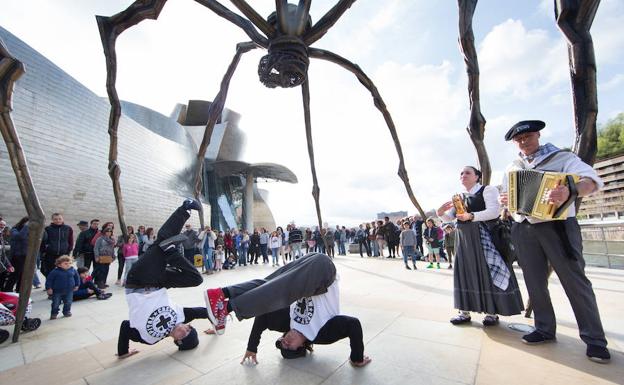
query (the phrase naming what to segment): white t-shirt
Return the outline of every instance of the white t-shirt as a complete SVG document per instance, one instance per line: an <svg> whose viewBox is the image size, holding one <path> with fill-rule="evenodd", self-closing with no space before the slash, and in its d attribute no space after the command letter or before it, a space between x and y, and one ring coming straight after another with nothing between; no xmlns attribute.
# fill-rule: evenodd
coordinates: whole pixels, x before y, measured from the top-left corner
<svg viewBox="0 0 624 385"><path fill-rule="evenodd" d="M319 331L325 324L329 320L340 313L339 302L338 275L335 280L329 287L326 293L310 297L304 297L291 304L290 309L290 327L302 333L308 340L313 341L316 337Z"/></svg>
<svg viewBox="0 0 624 385"><path fill-rule="evenodd" d="M279 236L273 236L275 237L271 237L270 242L270 248L279 248L281 245L281 238L277 237Z"/></svg>
<svg viewBox="0 0 624 385"><path fill-rule="evenodd" d="M138 330L141 337L147 344L154 344L168 336L173 328L177 325L184 322L184 316L183 307L170 301L165 287L158 290L149 292L134 292L126 294L126 298L129 308L129 316L130 326Z"/></svg>

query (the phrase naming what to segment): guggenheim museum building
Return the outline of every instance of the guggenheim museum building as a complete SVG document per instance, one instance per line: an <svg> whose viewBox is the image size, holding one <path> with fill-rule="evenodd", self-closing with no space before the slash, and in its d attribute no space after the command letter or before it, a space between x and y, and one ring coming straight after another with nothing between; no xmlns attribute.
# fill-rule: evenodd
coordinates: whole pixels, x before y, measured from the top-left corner
<svg viewBox="0 0 624 385"><path fill-rule="evenodd" d="M10 53L25 65L26 73L14 84L12 117L27 159L32 179L47 218L54 212L62 213L67 224L74 225L80 220L118 221L111 181L107 170L109 145L108 122L110 107L108 99L95 94L8 31L0 27L0 38ZM159 227L185 197L192 196L194 162L207 120L209 101L192 100L174 107L171 116L166 116L138 104L122 102L122 114L119 126L118 159L121 169L120 179L127 225ZM275 228L275 221L266 201L266 192L257 188L256 180L260 178L296 183L297 177L284 166L268 163L250 164L241 159L246 135L237 127L241 115L225 108L214 130L204 161L203 203L206 223L217 229L264 227ZM26 214L6 147L3 143L0 147L0 215L10 226ZM192 216L193 225L198 226L197 216Z"/></svg>

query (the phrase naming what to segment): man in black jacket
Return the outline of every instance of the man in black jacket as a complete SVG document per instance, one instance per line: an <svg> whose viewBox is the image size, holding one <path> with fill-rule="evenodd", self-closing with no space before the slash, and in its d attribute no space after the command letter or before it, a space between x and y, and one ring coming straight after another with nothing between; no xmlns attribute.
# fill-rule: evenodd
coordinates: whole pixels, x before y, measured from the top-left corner
<svg viewBox="0 0 624 385"><path fill-rule="evenodd" d="M42 257L41 272L47 277L48 273L54 270L56 258L63 255L69 255L73 247L73 229L69 226L64 224L63 216L59 213L54 213L52 216L52 223L44 229L41 249L42 253Z"/></svg>
<svg viewBox="0 0 624 385"><path fill-rule="evenodd" d="M79 234L77 238L73 253L74 258L77 262L78 267L85 267L90 270L94 255L93 246L90 242L98 231L99 225L99 219L92 219L90 222L90 227Z"/></svg>
<svg viewBox="0 0 624 385"><path fill-rule="evenodd" d="M129 340L146 344L154 344L171 335L179 350L194 349L199 343L197 332L187 323L197 318L207 318L208 314L205 307L183 308L170 300L167 293L167 288L176 287L191 287L199 285L204 281L196 268L182 255L178 246L187 238L179 232L190 215L188 209L201 210L200 203L193 199L186 199L161 227L154 243L132 267L128 274L126 282L126 297L129 308L129 319L121 322L118 340L118 358L126 358L139 352L135 349L129 349Z"/></svg>
<svg viewBox="0 0 624 385"><path fill-rule="evenodd" d="M208 318L215 327L215 335L223 334L227 315L231 312L235 313L238 319L255 318L254 324L243 361L248 360L256 364L257 348L262 332L267 329L285 332L276 342L276 346L284 358L296 358L305 356L312 343L329 344L349 336L351 348L350 361L353 366L359 367L367 365L372 360L364 354L363 336L361 324L357 318L340 315L338 281L334 264L328 255L317 253L311 253L280 268L266 278L249 281L222 288L208 289L205 294L207 304Z"/></svg>

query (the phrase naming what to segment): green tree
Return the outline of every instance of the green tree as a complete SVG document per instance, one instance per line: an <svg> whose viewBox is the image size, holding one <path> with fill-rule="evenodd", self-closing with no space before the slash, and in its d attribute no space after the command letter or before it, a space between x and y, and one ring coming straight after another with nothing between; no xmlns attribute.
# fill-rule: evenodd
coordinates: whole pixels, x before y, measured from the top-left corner
<svg viewBox="0 0 624 385"><path fill-rule="evenodd" d="M597 142L598 147L597 154L597 158L601 159L623 154L624 154L624 113L620 113L614 118L610 120L603 126L599 128Z"/></svg>

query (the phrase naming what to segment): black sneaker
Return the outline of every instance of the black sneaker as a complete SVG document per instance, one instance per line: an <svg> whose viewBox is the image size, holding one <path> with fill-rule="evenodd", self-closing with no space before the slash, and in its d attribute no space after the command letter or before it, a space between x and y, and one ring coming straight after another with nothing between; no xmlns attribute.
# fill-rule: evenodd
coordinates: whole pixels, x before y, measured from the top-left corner
<svg viewBox="0 0 624 385"><path fill-rule="evenodd" d="M607 348L598 345L588 344L586 352L587 357L591 360L598 363L608 363L611 357L609 352Z"/></svg>
<svg viewBox="0 0 624 385"><path fill-rule="evenodd" d="M202 207L200 202L193 198L188 198L182 203L182 207L186 210L194 210L199 211L203 208Z"/></svg>
<svg viewBox="0 0 624 385"><path fill-rule="evenodd" d="M496 315L486 315L482 321L482 324L485 326L494 326L498 324L499 322L499 317Z"/></svg>
<svg viewBox="0 0 624 385"><path fill-rule="evenodd" d="M527 334L522 337L522 342L523 342L530 345L537 344L538 344L553 342L557 340L553 337L547 337L543 335L543 334L536 330L531 333Z"/></svg>
<svg viewBox="0 0 624 385"><path fill-rule="evenodd" d="M170 237L159 243L159 247L164 251L166 251L172 247L173 246L174 248L181 243L187 240L188 238L186 235L182 234L177 234L177 235Z"/></svg>
<svg viewBox="0 0 624 385"><path fill-rule="evenodd" d="M407 265L405 265L405 267L407 270L411 270L411 268Z"/></svg>
<svg viewBox="0 0 624 385"><path fill-rule="evenodd" d="M466 323L470 323L471 321L471 317L460 313L456 316L450 319L450 322L454 325L460 325Z"/></svg>

